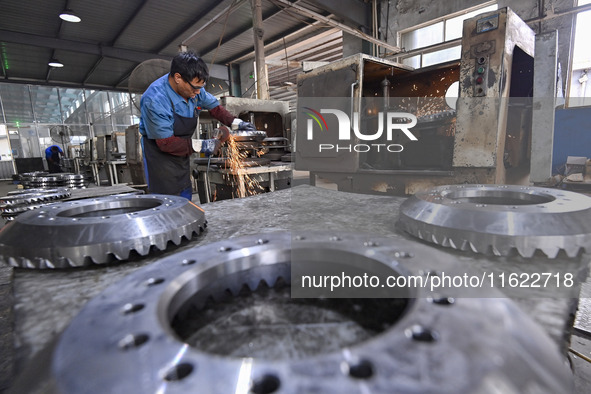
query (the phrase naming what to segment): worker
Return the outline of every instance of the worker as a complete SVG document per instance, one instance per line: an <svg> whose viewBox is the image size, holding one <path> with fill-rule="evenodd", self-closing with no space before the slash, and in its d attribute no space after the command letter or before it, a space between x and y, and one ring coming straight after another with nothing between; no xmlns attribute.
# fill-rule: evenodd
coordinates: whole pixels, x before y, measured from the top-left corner
<svg viewBox="0 0 591 394"><path fill-rule="evenodd" d="M153 82L142 96L140 103L141 114L139 131L142 136L142 147L144 155L144 167L150 193L177 195L192 199L192 186L190 178L190 157L192 153L199 152L207 156L216 154L222 144L230 138L230 130L226 127L220 127L218 138L207 140L192 140L192 136L197 127L200 111L205 109L216 119L233 130L255 131L254 125L235 117L221 105L216 98L204 89L209 76L209 71L204 61L193 52L181 52L172 59L170 72Z"/></svg>
<svg viewBox="0 0 591 394"><path fill-rule="evenodd" d="M60 164L61 156L63 154L63 150L57 145L50 145L45 151L46 159L48 163L48 169L49 173L58 173L62 172Z"/></svg>

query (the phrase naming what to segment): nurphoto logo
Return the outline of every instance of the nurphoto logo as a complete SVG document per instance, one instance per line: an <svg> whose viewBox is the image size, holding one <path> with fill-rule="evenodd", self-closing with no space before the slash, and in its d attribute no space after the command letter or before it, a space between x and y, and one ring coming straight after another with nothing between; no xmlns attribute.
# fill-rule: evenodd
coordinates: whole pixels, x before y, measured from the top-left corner
<svg viewBox="0 0 591 394"><path fill-rule="evenodd" d="M352 125L349 115L343 111L335 109L320 109L320 112L309 107L304 107L304 112L308 117L306 127L306 138L310 141L314 139L314 129L318 129L320 133L328 133L329 130L327 122L323 114L335 115L338 123L338 141L351 141L353 136L362 141L375 141L381 138L385 131L387 142L393 141L395 132L401 132L412 141L418 141L418 138L409 130L417 124L417 119L415 115L405 112L380 112L377 114L378 118L378 130L371 134L360 133L360 116L358 112L353 112L353 120ZM371 150L375 150L379 152L383 150L394 153L401 152L403 148L402 144L369 143L342 145L344 144L333 144L321 143L319 146L319 152L334 150L332 151L367 152Z"/></svg>

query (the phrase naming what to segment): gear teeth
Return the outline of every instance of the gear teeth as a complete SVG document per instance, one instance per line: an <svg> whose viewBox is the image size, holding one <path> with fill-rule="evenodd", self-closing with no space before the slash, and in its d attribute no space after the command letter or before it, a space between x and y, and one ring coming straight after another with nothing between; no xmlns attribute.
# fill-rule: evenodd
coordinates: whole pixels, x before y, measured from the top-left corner
<svg viewBox="0 0 591 394"><path fill-rule="evenodd" d="M130 253L130 249L122 248L118 248L115 250L111 251L105 255L105 258L103 259L103 263L109 262L110 260L109 256L113 256L114 259L119 260L125 260L129 258Z"/></svg>
<svg viewBox="0 0 591 394"><path fill-rule="evenodd" d="M23 259L22 261L22 265L27 268L37 268L37 267L31 260L27 259ZM43 262L40 262L40 266L41 264Z"/></svg>
<svg viewBox="0 0 591 394"><path fill-rule="evenodd" d="M478 249L474 243L466 241L468 245L470 250L475 253L479 253ZM463 248L462 250L464 250Z"/></svg>
<svg viewBox="0 0 591 394"><path fill-rule="evenodd" d="M540 248L545 255L549 258L552 259L556 258L560 250L560 248L556 246L552 246L550 245L548 246L543 246ZM573 257L575 256L570 256Z"/></svg>
<svg viewBox="0 0 591 394"><path fill-rule="evenodd" d="M167 240L166 240L161 237L157 237L159 238L154 241L153 245L160 250L163 251L166 249L167 244Z"/></svg>
<svg viewBox="0 0 591 394"><path fill-rule="evenodd" d="M76 266L75 262L71 259L69 258L67 258L65 259L68 266L74 268L72 267L76 267Z"/></svg>
<svg viewBox="0 0 591 394"><path fill-rule="evenodd" d="M150 246L140 243L139 243L134 247L133 251L134 249L139 255L144 256L148 255L148 254L150 251Z"/></svg>
<svg viewBox="0 0 591 394"><path fill-rule="evenodd" d="M526 258L530 258L535 254L536 248L531 246L518 246L517 248L518 252L522 257Z"/></svg>
<svg viewBox="0 0 591 394"><path fill-rule="evenodd" d="M572 248L566 248L565 251L568 257L573 258L577 257L578 256L581 249L580 247L574 247Z"/></svg>
<svg viewBox="0 0 591 394"><path fill-rule="evenodd" d="M20 265L16 258L12 257L9 256L7 262L10 266L15 267L20 267Z"/></svg>
<svg viewBox="0 0 591 394"><path fill-rule="evenodd" d="M497 256L501 256L504 254L499 250L500 249L494 246L491 246L490 249L493 255Z"/></svg>
<svg viewBox="0 0 591 394"><path fill-rule="evenodd" d="M110 235L104 237L104 241L97 240L96 237L87 236L93 232L85 232L86 237L81 235L77 238L78 244L74 246L64 242L65 246L59 247L62 243L57 240L48 239L47 246L39 245L40 249L30 248L24 248L18 244L11 249L19 251L14 256L0 255L0 260L6 261L8 265L15 267L34 268L64 268L89 266L110 263L116 260L123 261L135 255L145 256L156 250L164 251L169 247L183 245L184 239L190 240L204 232L207 224L202 211L191 206L185 199L167 196L150 195L149 200L159 199L161 204L171 208L160 207L160 212L154 212L155 219L153 225L144 237L133 238L134 231L127 235L122 225L129 215L121 215L103 218L112 220L110 224L120 231L116 236ZM11 231L19 231L27 235L31 232L39 232L44 235L41 228L51 227L44 222L59 214L61 210L70 208L67 202L60 205L54 205L58 209L28 221L22 220L17 222L17 230L12 226ZM79 221L70 223L65 221L50 223L57 228L63 228L67 231L77 231L77 226L84 225L83 218ZM182 215L182 223L172 226L162 221L171 217L169 212L161 211L172 211L174 215ZM113 196L108 196L87 201L88 205L100 210L103 200L110 200ZM39 222L45 225L31 228L30 221ZM47 200L51 197L44 197L33 196L35 200ZM67 254L68 258L56 257L55 254ZM4 238L0 238L0 247L4 246L3 242ZM42 258L50 261L42 263ZM30 259L34 261L27 263L26 259Z"/></svg>

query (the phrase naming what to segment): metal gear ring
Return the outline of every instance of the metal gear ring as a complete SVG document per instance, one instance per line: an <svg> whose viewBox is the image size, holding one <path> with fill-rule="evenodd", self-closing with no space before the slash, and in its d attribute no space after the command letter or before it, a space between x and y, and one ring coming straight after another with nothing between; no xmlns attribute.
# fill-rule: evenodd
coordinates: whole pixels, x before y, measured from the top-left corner
<svg viewBox="0 0 591 394"><path fill-rule="evenodd" d="M491 253L498 256L511 255L515 250L522 256L528 258L533 256L538 249L550 258L555 258L562 249L569 257L576 257L583 249L591 253L591 198L577 193L554 189L509 185L453 185L436 187L413 195L401 205L398 225L405 231L423 240L443 246L461 250L471 250L477 253Z"/></svg>
<svg viewBox="0 0 591 394"><path fill-rule="evenodd" d="M9 192L7 196L0 197L0 209L2 218L8 221L13 221L20 213L40 208L51 203L53 203L68 197L71 195L69 189L65 188L56 188L54 189L25 189L17 191Z"/></svg>
<svg viewBox="0 0 591 394"><path fill-rule="evenodd" d="M183 238L190 239L204 231L206 222L203 210L183 197L152 194L154 195L122 195L63 202L22 214L0 231L0 260L13 266L36 269L77 267L128 259L132 250L143 256L149 254L152 245L161 250L166 249L169 240L178 246Z"/></svg>
<svg viewBox="0 0 591 394"><path fill-rule="evenodd" d="M181 339L171 322L192 303L198 310L208 298L217 300L226 293L239 294L245 285L255 290L262 279L271 286L281 279L290 282L292 260L352 264L367 263L387 266L399 275L415 272L430 261L458 265L452 257L424 245L390 238L370 238L365 235L317 233L270 233L231 239L179 252L134 272L109 288L86 305L61 335L52 353L51 378L56 393L99 392L144 393L156 392L177 393L198 392L209 393L406 393L496 393L500 386L507 392L566 392L572 385L572 375L554 343L519 308L495 291L492 298L449 298L434 294L425 289L406 289L407 303L400 318L386 330L366 340L337 350L297 359L271 359L263 357L237 357L210 353L191 346ZM249 332L233 339L217 333L217 341L241 340L246 348L252 345ZM271 345L282 347L281 337L271 336ZM373 315L386 316L392 311L376 310ZM201 310L196 315L205 316L210 312ZM240 324L234 320L229 326ZM319 340L331 342L323 336Z"/></svg>
<svg viewBox="0 0 591 394"><path fill-rule="evenodd" d="M54 189L25 189L17 193L10 194L0 198L0 208L9 208L17 206L42 202L61 199L69 197L71 193L67 188L56 188Z"/></svg>

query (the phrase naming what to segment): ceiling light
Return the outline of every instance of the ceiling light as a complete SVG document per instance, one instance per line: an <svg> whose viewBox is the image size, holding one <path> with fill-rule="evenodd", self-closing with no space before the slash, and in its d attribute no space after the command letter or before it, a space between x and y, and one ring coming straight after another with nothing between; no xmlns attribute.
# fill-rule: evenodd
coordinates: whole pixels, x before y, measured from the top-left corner
<svg viewBox="0 0 591 394"><path fill-rule="evenodd" d="M60 68L64 66L65 65L58 60L54 58L55 59L51 59L48 64L51 68L52 67Z"/></svg>
<svg viewBox="0 0 591 394"><path fill-rule="evenodd" d="M67 8L58 16L63 20L69 22L80 22L81 18L76 15L73 11L72 9Z"/></svg>

